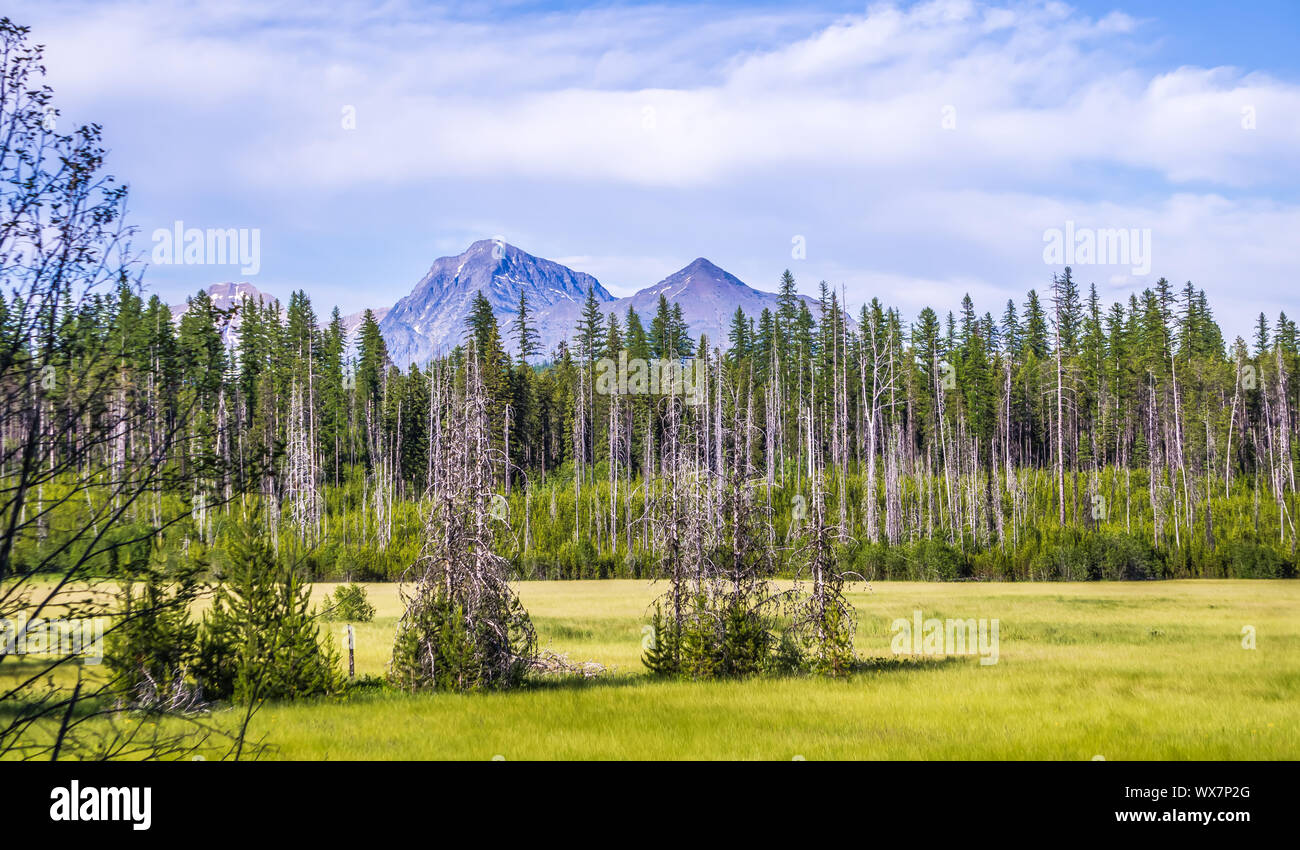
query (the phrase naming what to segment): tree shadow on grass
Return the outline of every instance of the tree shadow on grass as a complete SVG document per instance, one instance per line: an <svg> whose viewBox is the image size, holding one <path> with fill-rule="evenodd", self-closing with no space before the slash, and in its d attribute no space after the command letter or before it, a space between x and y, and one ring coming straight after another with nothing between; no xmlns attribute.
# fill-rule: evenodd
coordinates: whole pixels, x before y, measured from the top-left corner
<svg viewBox="0 0 1300 850"><path fill-rule="evenodd" d="M572 675L531 675L517 691L548 691L627 687L659 683L703 683L779 682L795 680L813 680L829 678L806 672L784 673L766 673L747 676L732 676L693 679L687 676L658 676L645 672L611 672L591 677ZM914 656L869 656L857 658L850 668L850 676L873 674L938 670L970 660L965 656L918 657Z"/></svg>
<svg viewBox="0 0 1300 850"><path fill-rule="evenodd" d="M530 675L520 687L514 690L519 692L599 689L618 688L640 685L660 681L670 681L647 674L607 673L591 677L585 677L573 675Z"/></svg>
<svg viewBox="0 0 1300 850"><path fill-rule="evenodd" d="M969 660L967 656L919 656L901 655L899 656L870 656L858 658L850 668L852 675L872 673L901 672L936 670Z"/></svg>

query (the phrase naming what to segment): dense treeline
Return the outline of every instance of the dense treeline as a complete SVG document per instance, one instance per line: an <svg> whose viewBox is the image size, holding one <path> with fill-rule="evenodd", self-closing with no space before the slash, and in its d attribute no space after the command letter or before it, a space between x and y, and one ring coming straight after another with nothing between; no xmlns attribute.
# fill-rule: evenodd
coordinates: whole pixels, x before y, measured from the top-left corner
<svg viewBox="0 0 1300 850"><path fill-rule="evenodd" d="M125 468L130 458L167 454L168 483L131 507L143 526L178 511L188 516L166 535L174 550L211 549L218 564L231 512L264 503L268 532L323 576L394 577L418 554L422 504L438 489L441 428L471 352L481 368L502 517L498 543L524 576L654 575L662 571L663 554L655 541L655 482L665 474L669 430L707 424L698 448L705 472L723 479L735 472L759 484L774 549L798 534L816 476L826 475L820 494L840 559L867 576L1066 578L1192 575L1291 575L1295 556L1296 325L1283 314L1271 323L1261 314L1252 342L1226 344L1202 290L1158 280L1154 287L1108 307L1066 267L1045 291L981 316L969 297L945 316L927 308L910 321L875 298L850 317L839 294L822 283L820 307L810 310L788 270L780 279L777 309L733 317L726 345L688 336L680 307L663 300L648 323L634 311L607 314L590 294L568 344L540 353L527 301L502 328L480 294L465 330L465 345L443 359L402 371L391 364L371 313L349 341L338 310L321 323L306 293L296 291L285 306L248 300L224 312L200 291L177 321L156 295L146 302L131 285L68 305L45 305L56 342L47 348L17 321L27 306L0 299L0 340L41 369L40 396L49 423L40 454L66 453L82 465ZM84 501L61 503L57 477L35 494L41 519L13 549L16 569L40 569ZM82 447L63 401L89 382L103 383L102 409L74 412L118 420L110 440ZM676 368L684 404L671 424L665 403L673 381L638 383L637 366ZM11 415L4 411L2 475L12 472ZM117 357L81 362L80 352L107 350Z"/></svg>

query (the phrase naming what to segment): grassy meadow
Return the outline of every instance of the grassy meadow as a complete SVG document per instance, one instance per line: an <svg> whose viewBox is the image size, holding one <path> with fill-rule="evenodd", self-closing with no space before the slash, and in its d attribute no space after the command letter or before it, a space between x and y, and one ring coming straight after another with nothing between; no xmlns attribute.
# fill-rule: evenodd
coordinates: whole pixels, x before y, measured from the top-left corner
<svg viewBox="0 0 1300 850"><path fill-rule="evenodd" d="M863 668L846 680L799 677L707 682L658 680L646 674L640 658L648 605L667 586L629 580L520 582L517 589L537 628L540 646L578 661L595 660L610 670L597 680L536 680L516 692L477 694L405 693L386 687L355 687L341 697L262 704L250 732L271 746L264 757L288 759L890 759L1298 759L1300 746L1300 582L1280 580L1209 580L1097 583L878 583L854 585L849 596L859 612L857 647ZM891 653L891 622L920 610L925 618L999 619L998 662L981 666L978 655L904 659ZM384 676L401 607L396 584L366 584L377 617L355 627L357 677ZM334 638L346 661L342 622L321 622ZM25 663L10 657L0 674L12 678ZM1243 626L1254 627L1256 649L1243 649ZM321 602L337 585L320 583L312 591ZM235 720L233 709L218 709L216 720Z"/></svg>
<svg viewBox="0 0 1300 850"><path fill-rule="evenodd" d="M353 691L345 698L263 705L252 728L274 746L270 756L289 759L920 759L1300 759L1300 582L1211 580L1138 583L879 583L856 586L851 596L859 612L858 652L877 661L845 681L799 678L719 682L658 681L645 675L639 660L647 607L659 588L637 581L522 582L518 587L545 648L613 667L608 678L586 683L543 683L512 693L408 695L380 689ZM891 653L891 622L919 610L927 617L1000 620L998 664L982 667L977 655L899 664ZM377 619L356 627L357 675L383 674L400 608L395 584L368 585ZM1254 626L1257 649L1243 649L1242 626ZM326 625L342 642L342 624Z"/></svg>

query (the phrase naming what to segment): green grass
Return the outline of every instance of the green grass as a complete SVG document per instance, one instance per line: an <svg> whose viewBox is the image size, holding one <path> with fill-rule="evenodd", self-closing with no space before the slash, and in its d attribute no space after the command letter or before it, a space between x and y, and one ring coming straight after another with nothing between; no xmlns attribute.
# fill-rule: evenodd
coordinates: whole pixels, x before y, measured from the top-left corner
<svg viewBox="0 0 1300 850"><path fill-rule="evenodd" d="M596 660L615 668L607 679L593 683L542 683L511 693L467 695L356 690L344 699L263 705L252 727L273 746L271 757L294 759L792 759L1093 759L1294 759L1300 757L1300 584L1295 581L1196 581L1181 582L1061 584L879 583L851 594L859 612L858 651L866 657L890 658L891 621L921 609L926 617L999 618L999 664L982 667L974 656L929 663L878 663L844 681L799 678L720 682L657 681L644 675L639 659L647 606L662 587L631 581L524 583L518 586L544 646L576 660ZM357 626L357 674L383 675L400 606L395 585L368 585L377 620ZM1241 629L1248 624L1256 628L1257 650L1242 649ZM326 625L337 636L342 624Z"/></svg>

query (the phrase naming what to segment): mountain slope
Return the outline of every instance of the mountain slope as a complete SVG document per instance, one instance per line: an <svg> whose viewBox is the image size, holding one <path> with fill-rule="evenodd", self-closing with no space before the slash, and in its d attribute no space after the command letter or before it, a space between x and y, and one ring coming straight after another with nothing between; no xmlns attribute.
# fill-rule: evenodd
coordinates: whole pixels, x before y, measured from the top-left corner
<svg viewBox="0 0 1300 850"><path fill-rule="evenodd" d="M364 321L365 309L353 313L341 316L341 321L344 334L348 340L355 342L357 330ZM385 316L389 313L391 308L386 307L382 308L371 309L376 321L382 323ZM322 328L329 325L329 316L321 322Z"/></svg>
<svg viewBox="0 0 1300 850"><path fill-rule="evenodd" d="M621 320L629 306L635 309L647 326L657 311L660 294L670 303L680 303L692 339L697 343L701 334L706 334L711 347L727 348L727 336L732 317L738 307L756 321L764 308L777 311L777 295L752 288L733 275L704 258L697 259L658 283L617 302Z"/></svg>
<svg viewBox="0 0 1300 850"><path fill-rule="evenodd" d="M276 302L277 298L261 291L248 282L226 282L213 284L205 289L215 308L226 310L237 307L245 300L254 301L264 305ZM242 311L236 310L222 333L223 342L227 345L237 344L239 337L239 330L242 323ZM170 306L173 321L177 323L188 308L188 300L186 304Z"/></svg>
<svg viewBox="0 0 1300 850"><path fill-rule="evenodd" d="M482 291L498 320L506 349L514 350L508 327L514 319L521 292L526 293L530 307L539 314L538 329L542 349L548 352L572 330L542 319L541 314L558 305L579 306L590 287L600 301L607 302L613 298L594 277L529 254L507 243L480 239L459 256L438 258L410 294L398 301L379 324L392 360L402 367L425 362L432 356L444 354L462 342L474 295Z"/></svg>
<svg viewBox="0 0 1300 850"><path fill-rule="evenodd" d="M697 344L701 334L707 335L711 348L728 346L728 334L732 317L739 306L749 318L757 320L763 309L769 309L775 313L778 308L778 294L755 289L705 258L697 258L685 267L662 280L633 294L602 305L603 313L616 312L623 327L629 307L636 310L647 330L657 311L660 294L671 304L679 303L692 340ZM538 316L538 320L563 331L562 336L572 340L581 305L559 304ZM819 316L819 305L816 300L800 294L815 316Z"/></svg>

